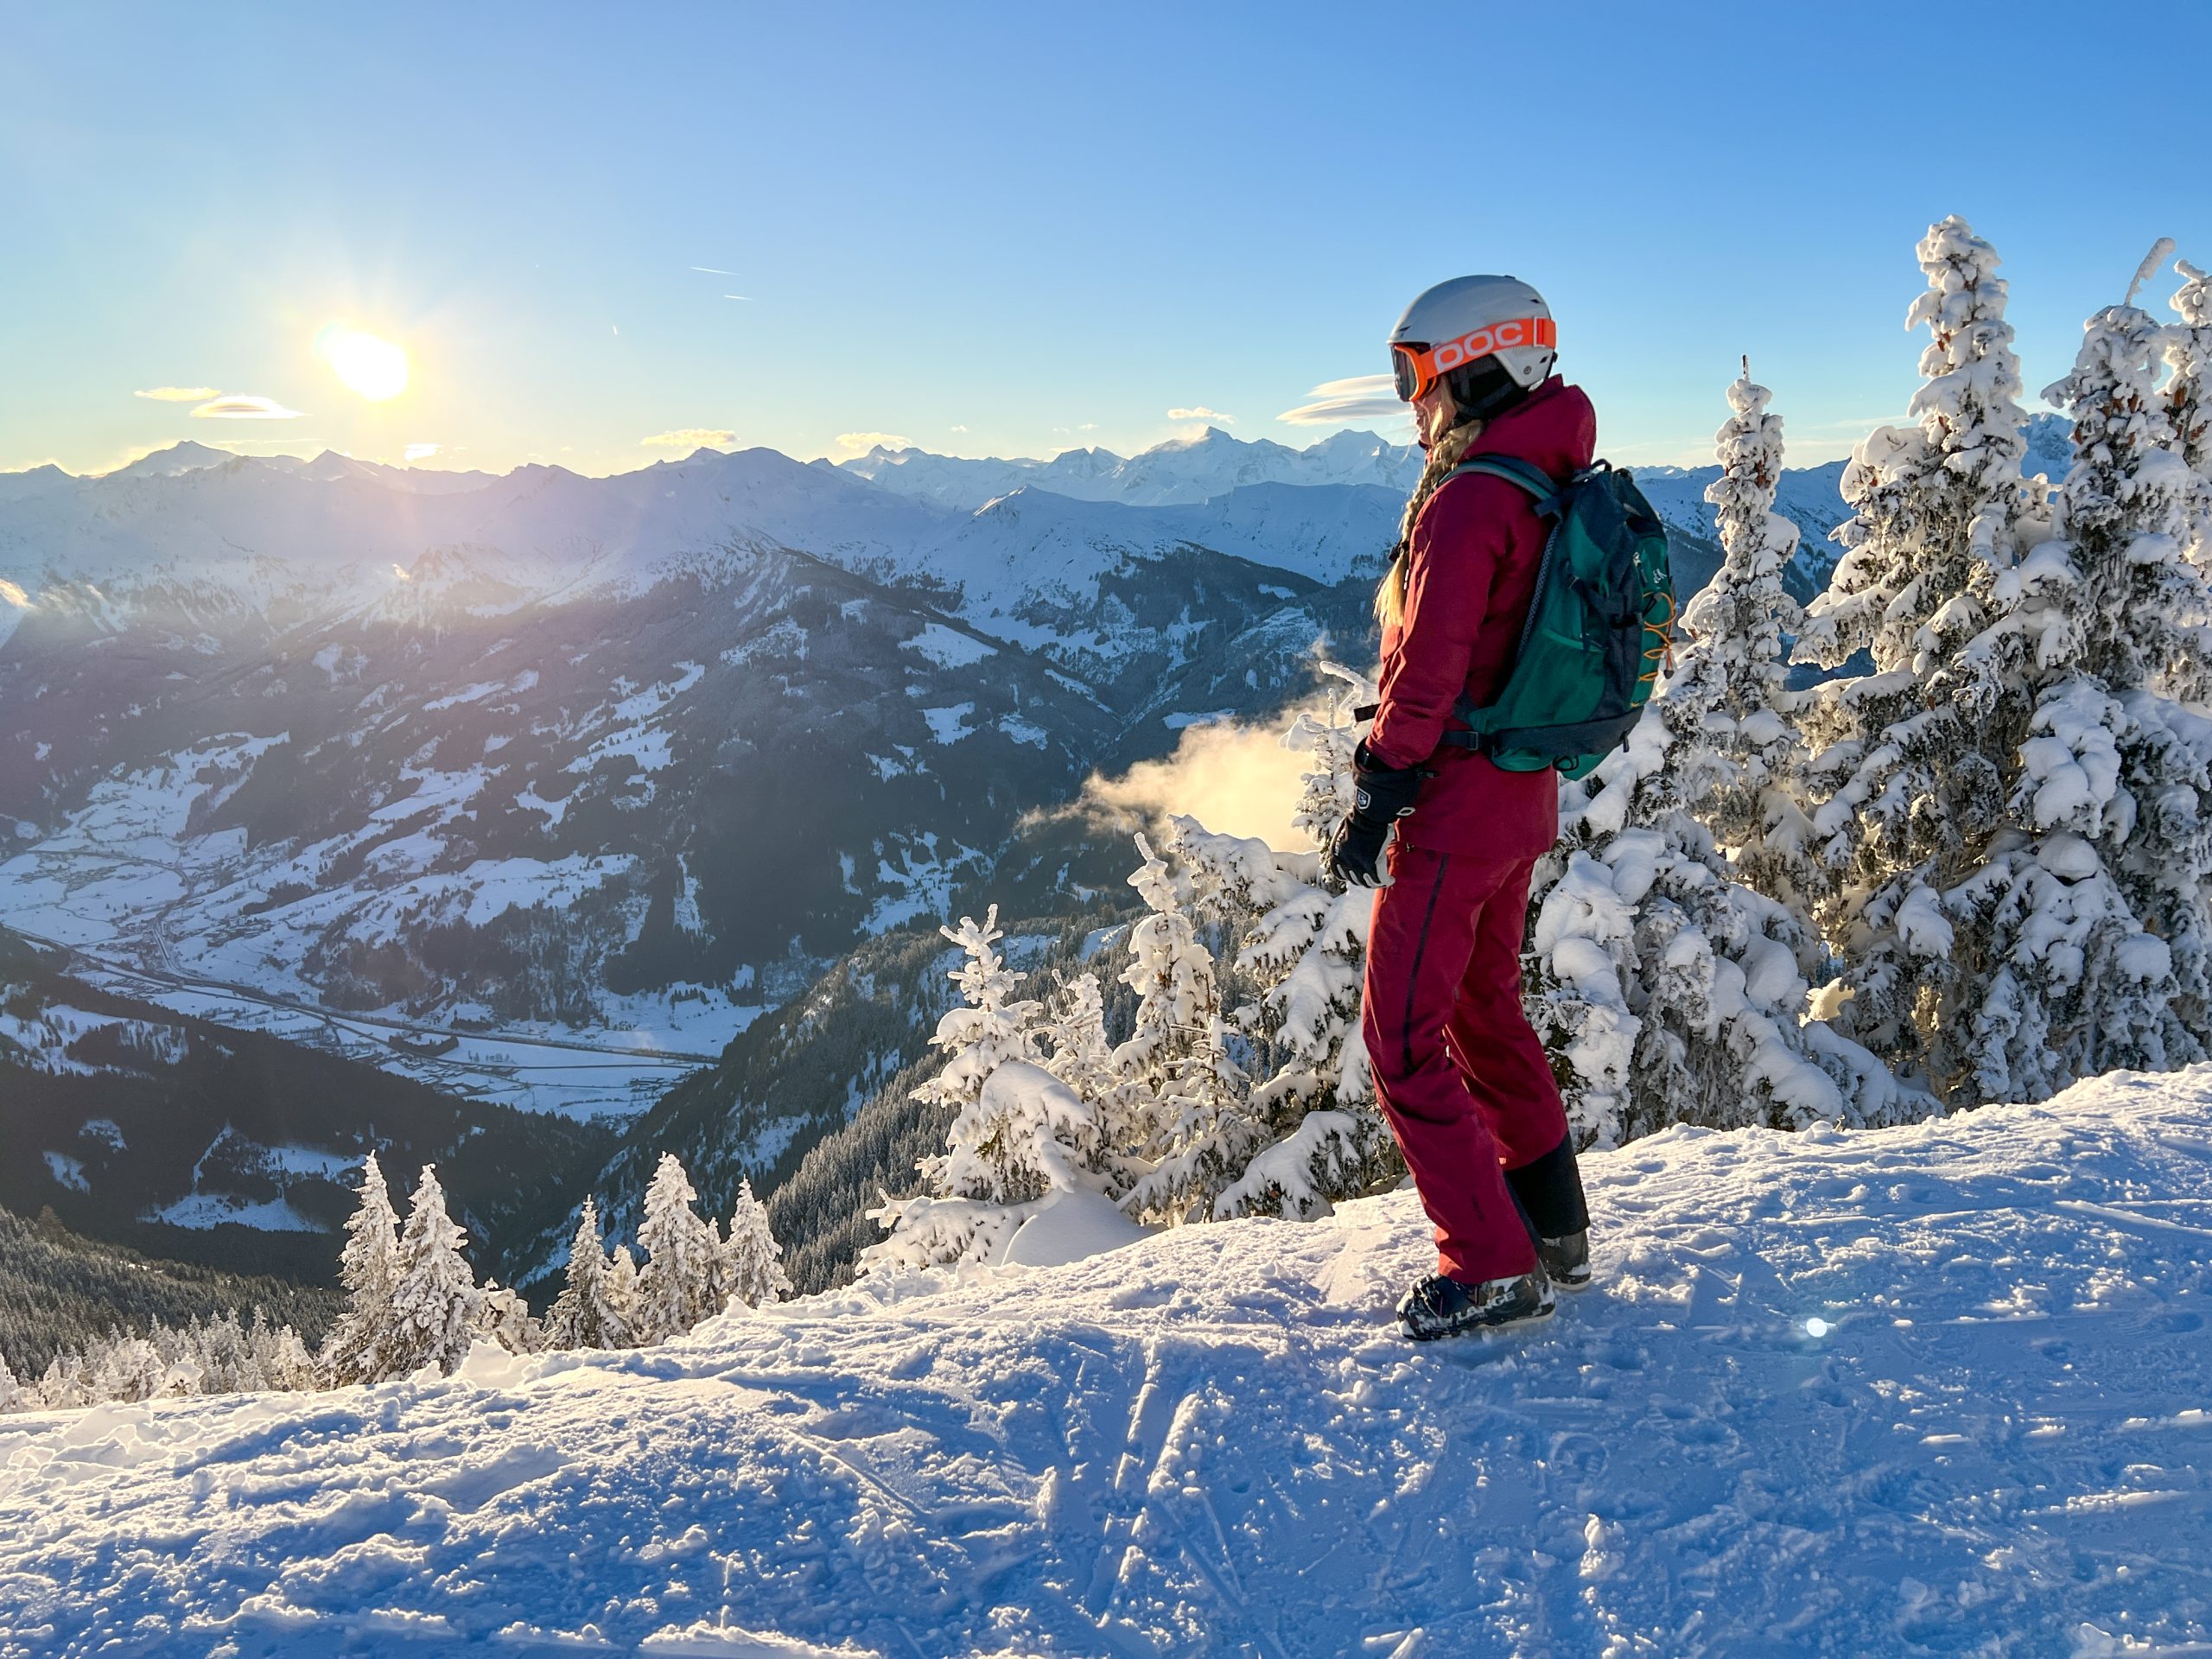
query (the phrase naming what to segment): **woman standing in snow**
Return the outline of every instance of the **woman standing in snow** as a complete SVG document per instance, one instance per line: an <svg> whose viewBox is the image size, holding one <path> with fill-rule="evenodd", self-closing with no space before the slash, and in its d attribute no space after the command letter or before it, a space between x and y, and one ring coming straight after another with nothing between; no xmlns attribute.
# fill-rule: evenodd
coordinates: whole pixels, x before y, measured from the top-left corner
<svg viewBox="0 0 2212 1659"><path fill-rule="evenodd" d="M1588 1281L1587 1215L1564 1110L1546 1055L1522 1009L1520 961L1530 872L1559 831L1556 772L1502 771L1484 753L1445 741L1463 697L1478 707L1493 702L1510 670L1534 591L1546 533L1527 491L1498 477L1452 470L1478 454L1517 458L1561 480L1592 463L1596 416L1586 394L1552 374L1556 329L1535 289L1507 276L1468 276L1429 289L1409 306L1390 339L1397 395L1413 404L1427 460L1376 605L1382 631L1380 698L1372 729L1356 752L1357 806L1333 835L1325 861L1337 877L1377 891L1366 959L1363 1029L1377 1093L1435 1231L1439 1267L1409 1290L1397 1309L1407 1334L1418 1341L1549 1314L1555 1286Z"/></svg>

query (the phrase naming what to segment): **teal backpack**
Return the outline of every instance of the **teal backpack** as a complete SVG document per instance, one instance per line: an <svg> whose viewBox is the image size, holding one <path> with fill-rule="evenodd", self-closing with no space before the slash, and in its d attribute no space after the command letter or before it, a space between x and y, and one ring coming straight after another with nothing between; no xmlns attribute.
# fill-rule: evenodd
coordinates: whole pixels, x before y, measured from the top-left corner
<svg viewBox="0 0 2212 1659"><path fill-rule="evenodd" d="M1624 741L1639 718L1669 650L1676 609L1665 529L1628 474L1601 461L1558 483L1529 462L1502 455L1477 455L1457 467L1450 476L1477 472L1502 479L1528 492L1548 531L1514 665L1495 702L1479 708L1463 696L1454 711L1465 729L1446 731L1443 742L1484 753L1503 771L1529 772L1554 767L1571 779L1583 777Z"/></svg>

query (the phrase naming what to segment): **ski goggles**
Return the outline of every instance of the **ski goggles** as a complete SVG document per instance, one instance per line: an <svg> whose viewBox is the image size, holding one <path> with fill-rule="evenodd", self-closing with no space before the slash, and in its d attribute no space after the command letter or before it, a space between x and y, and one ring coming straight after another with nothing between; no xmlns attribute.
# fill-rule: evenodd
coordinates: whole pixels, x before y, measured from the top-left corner
<svg viewBox="0 0 2212 1659"><path fill-rule="evenodd" d="M1445 373L1503 349L1556 346L1555 323L1550 317L1532 317L1493 322L1435 346L1394 342L1391 346L1394 387L1400 400L1411 403L1424 396Z"/></svg>

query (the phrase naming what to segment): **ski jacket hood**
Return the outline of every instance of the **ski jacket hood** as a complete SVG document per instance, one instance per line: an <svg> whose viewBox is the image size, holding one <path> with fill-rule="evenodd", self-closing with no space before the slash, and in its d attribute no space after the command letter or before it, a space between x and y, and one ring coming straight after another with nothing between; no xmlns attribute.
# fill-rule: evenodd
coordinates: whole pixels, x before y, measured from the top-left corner
<svg viewBox="0 0 2212 1659"><path fill-rule="evenodd" d="M1461 696L1480 704L1494 700L1511 669L1531 600L1547 531L1526 492L1501 479L1472 474L1449 479L1424 504L1409 538L1403 618L1384 633L1378 711L1368 741L1370 752L1389 766L1423 766L1435 774L1424 782L1414 814L1399 824L1405 842L1440 851L1501 858L1534 857L1558 836L1556 772L1510 772L1473 751L1440 743ZM1596 448L1596 416L1586 393L1553 375L1520 404L1488 422L1465 455L1502 454L1529 461L1558 480L1590 465Z"/></svg>

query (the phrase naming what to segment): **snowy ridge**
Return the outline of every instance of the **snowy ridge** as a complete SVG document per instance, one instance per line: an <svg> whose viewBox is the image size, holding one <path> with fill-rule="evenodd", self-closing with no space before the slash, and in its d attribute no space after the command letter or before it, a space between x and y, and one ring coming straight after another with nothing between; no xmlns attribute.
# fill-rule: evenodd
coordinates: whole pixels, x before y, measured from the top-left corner
<svg viewBox="0 0 2212 1659"><path fill-rule="evenodd" d="M1175 1230L1074 1265L850 1291L720 1319L658 1351L518 1359L481 1349L459 1375L321 1395L248 1396L0 1420L0 1654L283 1652L359 1643L400 1652L496 1640L502 1650L893 1655L1245 1653L1305 1656L2180 1651L2210 1640L2207 1216L2212 1216L2212 1068L2098 1079L2052 1101L1880 1132L1667 1131L1585 1163L1599 1227L1598 1283L1524 1338L1411 1349L1387 1329L1389 1304L1427 1252L1411 1194L1351 1204L1318 1224L1249 1221Z"/></svg>

